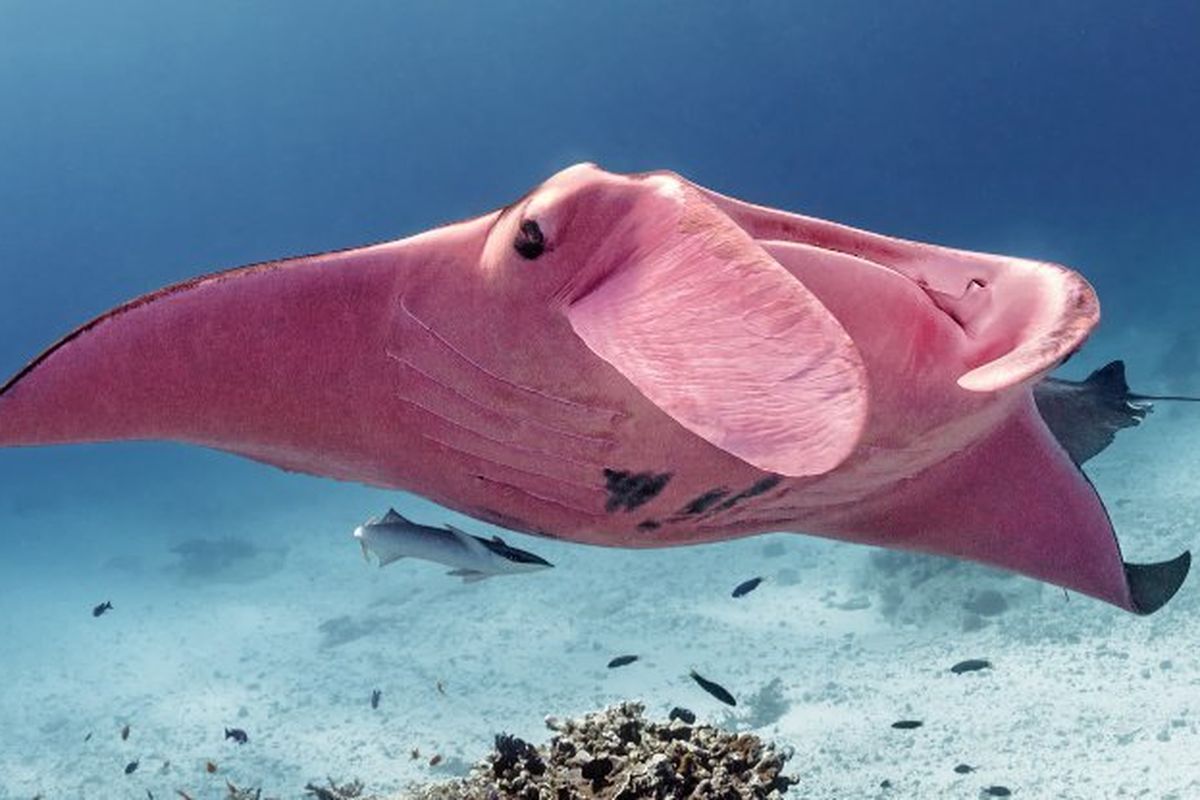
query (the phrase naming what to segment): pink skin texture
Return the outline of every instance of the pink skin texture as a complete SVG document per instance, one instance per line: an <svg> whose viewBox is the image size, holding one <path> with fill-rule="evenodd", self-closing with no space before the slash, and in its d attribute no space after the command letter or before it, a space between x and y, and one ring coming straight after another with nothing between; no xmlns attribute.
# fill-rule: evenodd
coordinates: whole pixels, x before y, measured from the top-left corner
<svg viewBox="0 0 1200 800"><path fill-rule="evenodd" d="M510 529L594 545L653 548L787 530L994 564L1137 611L1111 525L1098 495L1038 418L1031 387L1078 347L1099 320L1099 305L1091 286L1075 272L1053 264L905 241L733 200L665 171L619 176L584 163L565 169L503 209L398 241L245 267L187 281L131 301L82 326L44 353L0 389L0 447L134 439L175 440L227 451L291 470L414 492L452 509Z"/></svg>

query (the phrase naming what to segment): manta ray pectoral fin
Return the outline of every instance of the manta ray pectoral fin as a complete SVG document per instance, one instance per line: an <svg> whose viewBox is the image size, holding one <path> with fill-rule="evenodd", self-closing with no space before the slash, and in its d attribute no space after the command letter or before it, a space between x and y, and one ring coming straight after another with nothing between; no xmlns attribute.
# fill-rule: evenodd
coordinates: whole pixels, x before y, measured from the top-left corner
<svg viewBox="0 0 1200 800"><path fill-rule="evenodd" d="M390 555L385 557L380 555L379 560L379 564L380 568L405 558L405 555Z"/></svg>
<svg viewBox="0 0 1200 800"><path fill-rule="evenodd" d="M588 263L602 277L588 284L582 294L568 298L566 316L576 335L655 405L692 433L759 469L787 476L821 475L840 465L857 446L868 414L867 378L861 355L841 324L809 289L706 198L679 178L662 174L629 199L634 206Z"/></svg>
<svg viewBox="0 0 1200 800"><path fill-rule="evenodd" d="M377 342L376 333L392 312L388 301L397 275L420 264L437 241L413 244L398 242L254 265L195 278L148 294L117 307L66 335L0 387L0 446L159 438L207 446L297 471L362 480L361 463L331 467L328 446L357 424L360 403L380 384L369 376L384 371L386 358L347 358ZM330 385L357 387L354 392L330 392Z"/></svg>
<svg viewBox="0 0 1200 800"><path fill-rule="evenodd" d="M1186 551L1173 559L1163 562L1147 564L1133 564L1126 562L1124 568L1135 612L1142 615L1148 615L1158 610L1176 594L1189 572L1191 561L1190 551Z"/></svg>
<svg viewBox="0 0 1200 800"><path fill-rule="evenodd" d="M926 471L927 487L907 500L902 496L890 498L879 525L887 534L879 542L992 564L1105 601L1142 616L1156 611L1176 593L1187 574L1191 557L1186 553L1170 561L1152 564L1130 564L1124 559L1112 523L1096 490L1042 423L1030 401L976 446Z"/></svg>

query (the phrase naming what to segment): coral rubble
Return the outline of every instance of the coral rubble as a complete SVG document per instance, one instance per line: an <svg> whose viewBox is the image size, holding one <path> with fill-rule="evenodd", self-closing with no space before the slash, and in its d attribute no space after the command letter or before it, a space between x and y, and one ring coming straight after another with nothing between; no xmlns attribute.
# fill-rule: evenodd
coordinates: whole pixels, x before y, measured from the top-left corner
<svg viewBox="0 0 1200 800"><path fill-rule="evenodd" d="M764 800L781 797L795 781L781 774L789 753L779 751L752 734L727 732L707 725L694 725L677 718L664 723L645 720L643 705L629 702L574 720L547 719L547 725L555 734L547 745L537 748L513 736L497 735L494 750L466 779L420 787L407 794L404 800L570 800L586 798L601 800L634 800L640 798L719 798L723 800Z"/></svg>

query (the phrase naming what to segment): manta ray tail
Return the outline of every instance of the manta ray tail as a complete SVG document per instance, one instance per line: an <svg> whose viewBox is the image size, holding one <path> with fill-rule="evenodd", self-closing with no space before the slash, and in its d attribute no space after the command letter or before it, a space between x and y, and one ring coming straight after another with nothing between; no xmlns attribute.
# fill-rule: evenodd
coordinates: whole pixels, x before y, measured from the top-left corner
<svg viewBox="0 0 1200 800"><path fill-rule="evenodd" d="M1131 393L1126 381L1124 361L1116 360L1094 371L1081 382L1050 378L1040 383L1033 389L1038 411L1058 442L1077 465L1081 465L1101 452L1111 444L1118 430L1136 426L1153 410L1152 401L1200 402L1200 397L1169 395L1146 395Z"/></svg>

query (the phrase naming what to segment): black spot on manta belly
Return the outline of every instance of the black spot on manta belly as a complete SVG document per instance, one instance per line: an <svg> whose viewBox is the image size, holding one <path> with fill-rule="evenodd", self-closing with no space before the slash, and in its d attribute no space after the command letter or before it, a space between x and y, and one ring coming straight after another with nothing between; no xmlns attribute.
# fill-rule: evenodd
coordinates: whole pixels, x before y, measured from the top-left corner
<svg viewBox="0 0 1200 800"><path fill-rule="evenodd" d="M776 474L772 474L760 479L747 489L729 498L720 504L717 508L718 511L729 509L741 501L766 493L776 486L782 481L782 477Z"/></svg>
<svg viewBox="0 0 1200 800"><path fill-rule="evenodd" d="M645 531L650 531L655 530L661 527L661 523L653 519L648 519L641 522L637 525L638 530Z"/></svg>
<svg viewBox="0 0 1200 800"><path fill-rule="evenodd" d="M708 491L695 498L684 507L680 513L683 515L693 515L702 513L727 495L730 490L725 487L720 487Z"/></svg>
<svg viewBox="0 0 1200 800"><path fill-rule="evenodd" d="M605 478L608 495L605 508L610 513L622 508L626 511L630 511L648 502L660 493L672 477L672 473L654 473L648 472L634 473L606 468L602 471Z"/></svg>
<svg viewBox="0 0 1200 800"><path fill-rule="evenodd" d="M782 476L775 474L771 474L757 481L740 495L741 499L745 499L757 496L766 493L778 485L782 480Z"/></svg>

